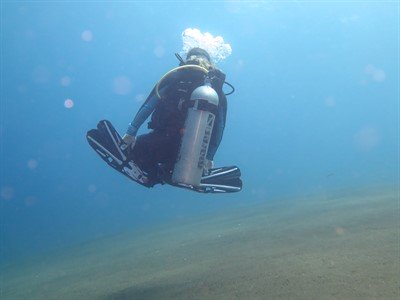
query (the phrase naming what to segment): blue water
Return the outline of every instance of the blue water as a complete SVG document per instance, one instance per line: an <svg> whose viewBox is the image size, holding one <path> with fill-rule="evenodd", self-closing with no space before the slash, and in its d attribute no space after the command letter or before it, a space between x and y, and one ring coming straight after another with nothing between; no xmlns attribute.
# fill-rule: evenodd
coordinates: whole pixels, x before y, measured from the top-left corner
<svg viewBox="0 0 400 300"><path fill-rule="evenodd" d="M145 2L11 2L3 1L1 5L1 200L1 262L5 263L119 232L146 227L207 212L223 213L225 208L240 204L270 201L344 188L385 185L394 186L398 182L399 90L399 6L396 1L290 2L221 2L215 3ZM227 99L229 103L226 130L215 160L217 166L236 164L242 168L244 187L242 193L226 195L203 195L167 186L158 186L148 189L133 183L104 164L87 144L84 134L102 119L109 119L122 134L143 101L159 78L178 63L174 55L182 48L181 32L189 27L221 36L232 46L233 54L219 65L237 91ZM146 132L145 124L140 132Z"/></svg>

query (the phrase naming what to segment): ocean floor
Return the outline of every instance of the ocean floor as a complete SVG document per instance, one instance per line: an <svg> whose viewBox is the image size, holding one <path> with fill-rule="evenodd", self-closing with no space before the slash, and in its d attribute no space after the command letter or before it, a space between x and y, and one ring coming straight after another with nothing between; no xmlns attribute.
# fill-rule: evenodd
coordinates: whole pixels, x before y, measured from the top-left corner
<svg viewBox="0 0 400 300"><path fill-rule="evenodd" d="M373 191L345 191L328 196L324 195L270 202L254 205L243 205L214 216L203 216L191 221L170 223L146 231L126 233L92 242L38 259L7 267L2 273L0 299L7 299L400 299L400 291L399 196L395 190L381 189Z"/></svg>

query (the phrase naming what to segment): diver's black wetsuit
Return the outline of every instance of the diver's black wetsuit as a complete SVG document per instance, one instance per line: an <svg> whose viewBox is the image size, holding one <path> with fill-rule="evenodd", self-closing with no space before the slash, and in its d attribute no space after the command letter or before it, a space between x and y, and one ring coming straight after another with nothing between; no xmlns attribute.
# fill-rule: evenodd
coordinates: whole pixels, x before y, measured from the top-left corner
<svg viewBox="0 0 400 300"><path fill-rule="evenodd" d="M176 161L189 102L190 96L194 89L204 84L204 74L188 69L190 70L182 70L167 78L159 90L162 100L158 98L154 89L139 110L134 119L130 124L127 131L129 135L136 136L137 132L140 127L151 114L151 120L148 124L148 128L153 130L151 132L138 136L135 145L131 154L133 159L141 169L148 173L150 181L148 185L152 186L163 181L168 179ZM212 161L221 141L226 121L227 104L227 100L222 88L225 78L225 74L215 68L208 74L211 79L212 86L218 94L219 98L219 103L213 130L206 158Z"/></svg>

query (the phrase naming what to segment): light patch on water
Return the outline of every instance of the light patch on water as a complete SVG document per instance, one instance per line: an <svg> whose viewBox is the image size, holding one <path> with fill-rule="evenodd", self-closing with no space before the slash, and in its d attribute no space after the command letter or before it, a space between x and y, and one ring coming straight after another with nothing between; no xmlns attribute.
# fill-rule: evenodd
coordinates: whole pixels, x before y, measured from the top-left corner
<svg viewBox="0 0 400 300"><path fill-rule="evenodd" d="M163 46L159 45L160 46L156 46L153 51L156 57L159 58L163 57L165 53L165 48Z"/></svg>
<svg viewBox="0 0 400 300"><path fill-rule="evenodd" d="M69 76L65 76L61 78L60 83L61 85L66 87L70 85L71 83L71 78Z"/></svg>
<svg viewBox="0 0 400 300"><path fill-rule="evenodd" d="M68 109L72 108L74 106L74 102L73 100L68 98L68 100L67 98L64 102L64 107Z"/></svg>
<svg viewBox="0 0 400 300"><path fill-rule="evenodd" d="M377 129L371 126L366 126L362 128L354 135L354 141L357 147L362 150L365 151L369 151L376 147L380 142L381 138L379 133Z"/></svg>
<svg viewBox="0 0 400 300"><path fill-rule="evenodd" d="M115 15L113 11L110 10L106 12L105 17L107 20L111 20L114 19Z"/></svg>
<svg viewBox="0 0 400 300"><path fill-rule="evenodd" d="M119 76L113 79L113 89L116 94L121 95L126 95L130 93L131 92L132 86L130 79L125 76Z"/></svg>
<svg viewBox="0 0 400 300"><path fill-rule="evenodd" d="M326 98L325 101L325 105L328 107L332 107L336 106L336 101L334 97L332 96L330 96Z"/></svg>
<svg viewBox="0 0 400 300"><path fill-rule="evenodd" d="M97 186L93 184L91 184L88 186L88 190L91 194L92 193L96 192L97 188Z"/></svg>
<svg viewBox="0 0 400 300"><path fill-rule="evenodd" d="M375 70L375 71L373 75L373 80L379 82L381 82L385 80L386 79L386 75L384 71L382 70Z"/></svg>
<svg viewBox="0 0 400 300"><path fill-rule="evenodd" d="M1 199L7 200L11 200L14 196L14 189L12 187L8 186L2 186L0 192Z"/></svg>
<svg viewBox="0 0 400 300"><path fill-rule="evenodd" d="M37 204L37 198L33 196L29 196L25 198L24 201L26 207L31 207Z"/></svg>
<svg viewBox="0 0 400 300"><path fill-rule="evenodd" d="M341 235L345 234L346 230L342 227L336 227L335 230L336 235Z"/></svg>
<svg viewBox="0 0 400 300"><path fill-rule="evenodd" d="M38 161L34 159L29 159L31 160L28 160L27 164L28 168L32 170L36 169L38 165Z"/></svg>
<svg viewBox="0 0 400 300"><path fill-rule="evenodd" d="M138 102L144 102L144 101L146 98L147 97L143 94L137 94L135 97L135 101Z"/></svg>
<svg viewBox="0 0 400 300"><path fill-rule="evenodd" d="M93 39L93 35L92 31L88 30L84 30L81 34L81 37L83 41L87 42L91 42Z"/></svg>
<svg viewBox="0 0 400 300"><path fill-rule="evenodd" d="M367 74L373 81L377 82L381 82L385 81L386 77L386 73L381 69L376 67L371 64L368 64L364 69L365 74Z"/></svg>

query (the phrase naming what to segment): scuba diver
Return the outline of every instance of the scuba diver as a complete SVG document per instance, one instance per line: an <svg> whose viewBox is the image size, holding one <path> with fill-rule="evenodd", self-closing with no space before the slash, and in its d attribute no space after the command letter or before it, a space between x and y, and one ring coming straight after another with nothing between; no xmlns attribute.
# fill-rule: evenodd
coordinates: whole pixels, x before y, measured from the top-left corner
<svg viewBox="0 0 400 300"><path fill-rule="evenodd" d="M225 74L214 65L207 51L199 47L194 47L188 51L184 61L178 53L176 56L180 62L179 66L165 74L156 85L127 128L126 132L122 138L108 120L101 120L96 128L87 132L87 140L92 147L105 162L126 176L146 187L152 187L157 184L168 184L204 193L215 193L238 192L242 187L241 174L239 168L235 166L213 168L213 160L222 138L225 126L227 109L227 100L222 88L224 83L228 84L233 89L228 95L234 92L233 86L225 82ZM151 131L145 134L137 136L138 130L150 116L148 127Z"/></svg>
<svg viewBox="0 0 400 300"><path fill-rule="evenodd" d="M182 71L168 78L161 89L162 96L159 100L154 88L149 96L136 115L134 119L130 124L123 139L129 149L131 149L136 162L142 169L147 170L150 180L148 184L151 185L162 182L160 171L157 164L160 162L165 170L172 170L175 163L179 148L187 112L189 105L194 103L189 101L190 96L197 87L202 85L204 81L203 74L196 69L194 71L190 68L186 71ZM227 104L226 96L222 91L222 85L225 80L225 75L213 66L209 55L205 50L197 47L190 50L187 55L186 61L181 61L179 66L192 65L197 65L202 67L208 71L208 77L210 78L212 88L217 92L219 99L218 107L215 110L215 119L205 163L205 171L212 168L214 156L221 141L226 120ZM139 128L150 115L151 113L151 120L148 124L148 128L154 130L149 133L139 136L137 142L135 137ZM167 178L169 174L163 174Z"/></svg>

